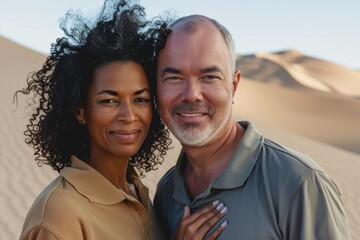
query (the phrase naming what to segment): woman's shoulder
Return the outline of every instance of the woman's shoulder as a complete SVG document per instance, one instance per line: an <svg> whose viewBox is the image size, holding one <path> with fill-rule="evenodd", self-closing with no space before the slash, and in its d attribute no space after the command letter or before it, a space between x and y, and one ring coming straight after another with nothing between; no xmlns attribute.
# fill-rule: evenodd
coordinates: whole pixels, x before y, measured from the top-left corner
<svg viewBox="0 0 360 240"><path fill-rule="evenodd" d="M69 182L65 181L67 180L61 176L59 176L53 180L37 197L34 201L32 206L29 212L35 211L44 212L48 212L49 209L58 211L63 208L59 208L59 205L64 206L68 204L73 201L75 195L79 195Z"/></svg>
<svg viewBox="0 0 360 240"><path fill-rule="evenodd" d="M71 224L74 219L74 213L73 209L77 208L76 205L80 205L74 196L79 195L75 190L63 177L59 176L50 183L38 196L34 201L27 215L23 226L22 235L26 235L32 231L39 228L44 228L50 231L54 228L56 228L61 225L67 224Z"/></svg>
<svg viewBox="0 0 360 240"><path fill-rule="evenodd" d="M29 214L38 213L37 215L40 217L46 211L46 207L53 202L56 198L52 198L55 193L56 195L64 181L63 177L60 176L56 178L36 197L30 209L29 213L27 217L29 217Z"/></svg>

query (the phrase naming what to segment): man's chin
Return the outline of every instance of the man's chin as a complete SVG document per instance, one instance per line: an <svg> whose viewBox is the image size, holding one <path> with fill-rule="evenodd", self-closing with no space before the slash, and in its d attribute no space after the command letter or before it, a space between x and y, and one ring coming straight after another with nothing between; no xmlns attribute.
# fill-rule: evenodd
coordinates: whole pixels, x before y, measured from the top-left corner
<svg viewBox="0 0 360 240"><path fill-rule="evenodd" d="M174 132L174 136L178 139L180 143L184 146L200 147L205 145L208 141L209 140L208 134L205 133L201 131L193 131L189 132L188 130L180 130L176 132Z"/></svg>

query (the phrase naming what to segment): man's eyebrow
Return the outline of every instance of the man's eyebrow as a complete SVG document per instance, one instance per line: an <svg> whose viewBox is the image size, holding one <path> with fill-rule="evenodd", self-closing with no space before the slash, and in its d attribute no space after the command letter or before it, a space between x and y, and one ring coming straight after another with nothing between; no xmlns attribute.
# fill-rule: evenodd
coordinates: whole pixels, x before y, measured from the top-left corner
<svg viewBox="0 0 360 240"><path fill-rule="evenodd" d="M164 68L161 74L161 76L162 76L167 73L180 74L181 72L182 71L174 67L167 67L165 68Z"/></svg>
<svg viewBox="0 0 360 240"><path fill-rule="evenodd" d="M207 67L200 69L200 73L210 73L217 72L221 72L221 69L219 67L215 66L209 66L211 67Z"/></svg>
<svg viewBox="0 0 360 240"><path fill-rule="evenodd" d="M202 73L206 73L221 72L221 69L219 67L215 66L211 66L209 67L201 68L199 72ZM178 69L174 67L166 67L162 72L162 76L167 73L180 74L181 74L181 70Z"/></svg>

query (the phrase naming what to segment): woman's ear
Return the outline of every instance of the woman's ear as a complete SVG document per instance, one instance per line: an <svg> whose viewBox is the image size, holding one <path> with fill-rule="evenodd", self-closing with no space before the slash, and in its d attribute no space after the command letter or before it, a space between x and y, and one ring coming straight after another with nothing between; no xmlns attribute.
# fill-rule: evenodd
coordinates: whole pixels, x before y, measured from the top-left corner
<svg viewBox="0 0 360 240"><path fill-rule="evenodd" d="M77 109L76 117L77 121L81 124L85 124L86 123L84 109L85 108L81 107Z"/></svg>

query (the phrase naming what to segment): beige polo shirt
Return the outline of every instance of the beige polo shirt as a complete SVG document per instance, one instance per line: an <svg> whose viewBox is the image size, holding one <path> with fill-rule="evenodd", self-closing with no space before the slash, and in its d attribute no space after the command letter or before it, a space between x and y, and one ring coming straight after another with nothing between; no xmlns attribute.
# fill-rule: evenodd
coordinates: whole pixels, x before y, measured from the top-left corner
<svg viewBox="0 0 360 240"><path fill-rule="evenodd" d="M74 156L71 156L72 166L61 169L60 176L47 186L34 202L26 218L20 238L21 239L122 239L130 240L151 239L159 239L155 235L160 233L155 218L151 202L148 196L148 190L141 182L135 171L131 168L128 174L131 181L135 186L140 202L131 196L113 186L105 177L88 165Z"/></svg>

